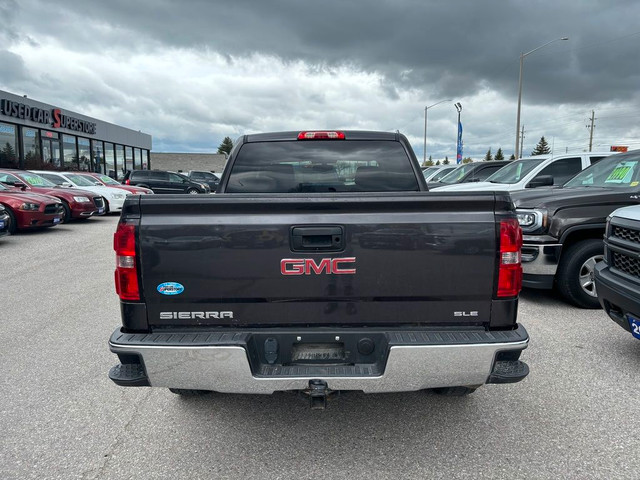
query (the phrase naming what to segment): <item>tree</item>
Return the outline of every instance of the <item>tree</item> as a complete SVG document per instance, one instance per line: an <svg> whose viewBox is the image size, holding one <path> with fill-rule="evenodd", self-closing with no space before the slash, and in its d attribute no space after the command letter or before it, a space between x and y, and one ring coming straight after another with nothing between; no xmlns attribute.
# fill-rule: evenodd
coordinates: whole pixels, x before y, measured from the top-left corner
<svg viewBox="0 0 640 480"><path fill-rule="evenodd" d="M491 153L491 149L490 147L486 154L484 158L484 161L489 161L493 160L493 157Z"/></svg>
<svg viewBox="0 0 640 480"><path fill-rule="evenodd" d="M515 154L512 153L509 159L510 160L515 160L516 158L515 159Z"/></svg>
<svg viewBox="0 0 640 480"><path fill-rule="evenodd" d="M16 154L14 149L11 144L7 142L0 152L0 166L7 168L16 168L18 167Z"/></svg>
<svg viewBox="0 0 640 480"><path fill-rule="evenodd" d="M428 160L423 162L422 166L433 166L434 164L433 159L432 161L432 156L430 155Z"/></svg>
<svg viewBox="0 0 640 480"><path fill-rule="evenodd" d="M439 159L438 161L437 159L436 163L436 167L437 166L441 164Z"/></svg>
<svg viewBox="0 0 640 480"><path fill-rule="evenodd" d="M471 157L467 157L463 159L462 162L464 164L472 163L473 161Z"/></svg>
<svg viewBox="0 0 640 480"><path fill-rule="evenodd" d="M228 136L224 138L217 151L218 154L224 154L229 155L233 147L233 143L230 137L229 138Z"/></svg>
<svg viewBox="0 0 640 480"><path fill-rule="evenodd" d="M449 156L445 156L445 158L443 162L442 161L443 165L449 165L450 163L448 157Z"/></svg>
<svg viewBox="0 0 640 480"><path fill-rule="evenodd" d="M499 148L495 155L494 159L497 160L504 160L504 155L501 148Z"/></svg>
<svg viewBox="0 0 640 480"><path fill-rule="evenodd" d="M543 135L540 140L531 154L532 156L539 155L547 154L551 153L551 150L549 146L544 137Z"/></svg>

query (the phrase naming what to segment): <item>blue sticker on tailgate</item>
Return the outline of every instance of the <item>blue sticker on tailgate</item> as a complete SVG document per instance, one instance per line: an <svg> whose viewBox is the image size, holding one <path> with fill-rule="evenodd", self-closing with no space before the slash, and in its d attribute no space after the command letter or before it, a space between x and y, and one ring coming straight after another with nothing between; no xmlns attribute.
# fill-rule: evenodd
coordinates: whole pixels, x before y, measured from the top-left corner
<svg viewBox="0 0 640 480"><path fill-rule="evenodd" d="M158 285L157 289L160 294L167 295L176 295L180 294L184 291L184 287L182 284L175 282L166 282Z"/></svg>

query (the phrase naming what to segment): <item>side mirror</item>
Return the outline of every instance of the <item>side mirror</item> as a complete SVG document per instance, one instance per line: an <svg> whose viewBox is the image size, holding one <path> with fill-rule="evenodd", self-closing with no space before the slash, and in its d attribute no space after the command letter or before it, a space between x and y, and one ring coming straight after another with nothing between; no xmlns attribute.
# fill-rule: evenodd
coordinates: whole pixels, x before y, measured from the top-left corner
<svg viewBox="0 0 640 480"><path fill-rule="evenodd" d="M74 186L70 183L65 181L61 183L61 186L66 187L72 187Z"/></svg>
<svg viewBox="0 0 640 480"><path fill-rule="evenodd" d="M98 182L100 181L95 181L94 184L96 186L102 186L102 183Z"/></svg>
<svg viewBox="0 0 640 480"><path fill-rule="evenodd" d="M526 185L526 188L534 188L546 186L553 186L554 182L553 176L549 175L539 175Z"/></svg>
<svg viewBox="0 0 640 480"><path fill-rule="evenodd" d="M28 187L27 186L25 183L21 182L14 182L13 185L14 187L19 188L23 190L24 190Z"/></svg>

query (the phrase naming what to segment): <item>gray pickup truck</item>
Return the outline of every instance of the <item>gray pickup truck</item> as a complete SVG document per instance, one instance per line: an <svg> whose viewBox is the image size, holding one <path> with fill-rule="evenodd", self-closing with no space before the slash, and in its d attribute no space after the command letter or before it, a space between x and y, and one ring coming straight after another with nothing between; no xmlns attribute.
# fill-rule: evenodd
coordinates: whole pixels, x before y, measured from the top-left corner
<svg viewBox="0 0 640 480"><path fill-rule="evenodd" d="M509 195L491 192L429 194L414 153L404 135L381 132L289 132L249 135L238 140L223 172L217 196L128 196L113 242L117 255L116 286L121 302L122 326L116 329L108 344L120 361L108 375L117 385L165 387L178 394L191 395L211 392L262 394L292 390L307 393L313 408L323 408L327 397L335 391L393 392L432 389L443 395L466 395L485 383L511 383L524 379L529 367L518 358L529 342L525 328L516 323L518 295L521 285L521 231Z"/></svg>

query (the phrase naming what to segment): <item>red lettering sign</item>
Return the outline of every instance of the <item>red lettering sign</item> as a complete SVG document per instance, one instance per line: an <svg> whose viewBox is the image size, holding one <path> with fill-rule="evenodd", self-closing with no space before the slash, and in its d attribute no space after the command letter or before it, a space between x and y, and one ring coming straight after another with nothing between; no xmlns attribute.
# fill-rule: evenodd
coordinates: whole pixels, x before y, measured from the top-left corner
<svg viewBox="0 0 640 480"><path fill-rule="evenodd" d="M334 274L338 275L349 274L355 274L357 269L349 267L356 263L356 257L345 257L343 258L324 258L317 261L314 259L282 259L280 265L282 275L291 275Z"/></svg>

